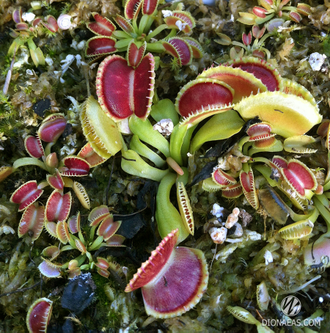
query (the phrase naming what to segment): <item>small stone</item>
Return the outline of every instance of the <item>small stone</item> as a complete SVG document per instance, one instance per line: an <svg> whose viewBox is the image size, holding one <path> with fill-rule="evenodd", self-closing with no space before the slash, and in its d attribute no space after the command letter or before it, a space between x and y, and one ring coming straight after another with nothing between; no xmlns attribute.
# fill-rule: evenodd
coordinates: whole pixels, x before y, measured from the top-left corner
<svg viewBox="0 0 330 333"><path fill-rule="evenodd" d="M172 132L174 127L173 122L171 119L162 119L153 126L153 129L158 131L161 134L166 137L170 136Z"/></svg>
<svg viewBox="0 0 330 333"><path fill-rule="evenodd" d="M63 295L61 299L61 304L63 308L67 309L75 314L79 314L93 302L94 296L96 288L94 281L93 281L90 273L86 273L78 276L71 280L67 285L64 290Z"/></svg>
<svg viewBox="0 0 330 333"><path fill-rule="evenodd" d="M273 262L273 257L272 253L268 250L267 249L264 255L265 260L265 264L268 265L268 264Z"/></svg>
<svg viewBox="0 0 330 333"><path fill-rule="evenodd" d="M51 109L51 100L47 98L40 100L33 105L33 110L38 116L43 117L44 117L46 111Z"/></svg>
<svg viewBox="0 0 330 333"><path fill-rule="evenodd" d="M162 10L163 17L165 18L173 15L172 11L168 10Z"/></svg>
<svg viewBox="0 0 330 333"><path fill-rule="evenodd" d="M33 21L35 17L35 14L30 12L26 12L22 14L22 18L24 22L25 21L29 23Z"/></svg>
<svg viewBox="0 0 330 333"><path fill-rule="evenodd" d="M241 219L243 228L244 227L245 227L251 222L253 218L251 214L247 213L244 209L240 209L239 219L240 217Z"/></svg>
<svg viewBox="0 0 330 333"><path fill-rule="evenodd" d="M321 54L317 52L314 52L309 56L309 60L308 60L311 67L313 71L320 71L324 63L326 58L327 58L325 54Z"/></svg>
<svg viewBox="0 0 330 333"><path fill-rule="evenodd" d="M235 230L233 234L230 236L237 237L242 237L243 235L243 229L241 224L240 223L236 223L235 226Z"/></svg>
<svg viewBox="0 0 330 333"><path fill-rule="evenodd" d="M224 217L223 216L224 212L224 208L219 205L220 204L215 203L215 205L214 203L212 209L210 213L214 216L218 218Z"/></svg>
<svg viewBox="0 0 330 333"><path fill-rule="evenodd" d="M245 230L246 240L257 241L262 239L262 235L254 231L249 230Z"/></svg>
<svg viewBox="0 0 330 333"><path fill-rule="evenodd" d="M67 123L63 133L62 132L62 137L65 138L72 134L73 130L72 129L72 125L73 124Z"/></svg>
<svg viewBox="0 0 330 333"><path fill-rule="evenodd" d="M77 49L79 50L83 50L85 47L86 42L83 40L84 41L80 41L77 45Z"/></svg>
<svg viewBox="0 0 330 333"><path fill-rule="evenodd" d="M214 228L216 227L212 228L209 231L210 236L213 242L217 244L221 244L226 240L227 234L227 229L223 227L219 228Z"/></svg>
<svg viewBox="0 0 330 333"><path fill-rule="evenodd" d="M229 229L233 227L238 220L238 217L240 212L239 208L235 207L232 212L227 218L225 225L225 227Z"/></svg>

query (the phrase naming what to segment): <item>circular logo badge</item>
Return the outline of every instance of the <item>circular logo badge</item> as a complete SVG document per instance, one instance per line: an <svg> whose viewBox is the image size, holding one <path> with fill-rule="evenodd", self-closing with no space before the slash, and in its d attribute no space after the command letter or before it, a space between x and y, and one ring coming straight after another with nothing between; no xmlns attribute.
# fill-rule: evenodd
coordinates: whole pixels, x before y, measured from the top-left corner
<svg viewBox="0 0 330 333"><path fill-rule="evenodd" d="M301 303L299 299L297 297L293 296L288 296L284 298L281 303L281 308L283 313L288 316L295 316L300 312L301 308Z"/></svg>

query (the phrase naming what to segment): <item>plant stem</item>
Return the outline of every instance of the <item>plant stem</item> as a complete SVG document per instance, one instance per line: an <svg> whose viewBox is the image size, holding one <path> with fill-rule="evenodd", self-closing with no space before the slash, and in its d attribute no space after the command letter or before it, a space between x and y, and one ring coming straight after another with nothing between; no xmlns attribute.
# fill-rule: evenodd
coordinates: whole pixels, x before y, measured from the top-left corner
<svg viewBox="0 0 330 333"><path fill-rule="evenodd" d="M39 160L35 158L29 157L25 157L27 158L21 158L15 161L13 165L14 170L12 171L16 171L17 168L24 166L31 165L35 165L47 171L48 171L48 169L44 163Z"/></svg>
<svg viewBox="0 0 330 333"><path fill-rule="evenodd" d="M165 24L161 24L163 25L158 26L156 29L149 33L147 37L146 36L146 41L148 42L154 37L159 34L159 33L165 29L166 29L169 27Z"/></svg>
<svg viewBox="0 0 330 333"><path fill-rule="evenodd" d="M315 195L313 198L315 206L318 210L321 215L325 221L327 225L327 230L326 234L323 235L323 237L329 237L330 235L330 213L328 209L326 208L322 202L323 200L323 194L321 195ZM327 201L329 207L329 203L326 197L324 196Z"/></svg>

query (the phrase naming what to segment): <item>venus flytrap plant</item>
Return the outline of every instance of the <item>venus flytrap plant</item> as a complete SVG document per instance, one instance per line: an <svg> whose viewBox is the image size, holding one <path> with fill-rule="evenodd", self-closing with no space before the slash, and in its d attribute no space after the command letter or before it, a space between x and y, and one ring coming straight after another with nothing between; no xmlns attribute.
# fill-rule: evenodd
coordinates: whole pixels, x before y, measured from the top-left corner
<svg viewBox="0 0 330 333"><path fill-rule="evenodd" d="M312 269L322 270L330 266L330 251L329 253L330 245L330 205L329 201L330 195L328 191L330 187L329 172L330 161L329 156L329 146L330 130L329 121L325 120L319 127L317 132L321 137L325 137L325 146L328 152L328 167L327 174L325 177L323 188L321 192L313 197L313 201L316 208L324 220L326 224L327 228L327 232L319 237L316 241L312 243L307 246L304 252L304 258L305 264L310 266Z"/></svg>
<svg viewBox="0 0 330 333"><path fill-rule="evenodd" d="M310 6L304 3L297 4L298 7L290 6L290 0L258 0L259 6L253 7L252 12L254 13L249 13L241 12L238 21L242 23L247 25L262 24L270 21L273 19L279 18L283 19L283 23L286 20L290 20L298 24L302 19L301 15L308 16L311 12Z"/></svg>
<svg viewBox="0 0 330 333"><path fill-rule="evenodd" d="M323 218L326 223L327 227L327 232L320 237L314 242L313 242L306 247L304 251L304 260L305 264L309 266L313 269L322 270L330 266L330 251L330 221L329 202L323 193L322 195L316 196L313 197L314 204L319 213Z"/></svg>
<svg viewBox="0 0 330 333"><path fill-rule="evenodd" d="M219 167L213 170L212 177L203 181L203 189L211 191L222 189L222 196L229 198L238 198L242 193L253 208L258 209L259 201L254 180L254 167L260 163L266 163L272 168L277 168L274 164L277 160L270 161L262 158L250 158L255 154L265 152L283 152L283 141L274 137L277 133L288 140L286 144L287 150L296 140L289 140L292 136L304 138L304 133L322 119L314 101L305 89L287 80L282 81L278 73L266 62L250 58L245 58L232 62L227 66L220 66L209 69L200 74L196 80L190 82L182 88L177 97L175 107L183 119L179 124L175 126L170 139L172 150L168 151L167 141L161 136L159 140L147 134L151 131L151 124L131 116L130 123L131 130L136 136L133 140L133 147L143 156L160 165L164 165L164 159L158 162L153 155L142 149L141 139L162 152L166 158L175 156L177 162L182 165L182 141L188 130L193 129L203 119L213 116L194 136L190 146L190 152L195 153L206 141L225 139L239 132L242 128L244 123L238 115L237 110L246 120L256 116L261 119L261 123L251 125L247 130L247 136L241 139L236 148L241 160L233 165L234 169L227 173ZM280 188L301 210L306 211L309 199L318 191L318 184L313 173L301 162L294 160L288 162L278 158L281 167L277 171L281 175L278 183L274 181L265 172L265 181L272 186ZM136 152L129 155L134 161L123 160L122 165L126 172L148 178L147 163L141 159L136 163L137 159L132 158ZM156 179L162 179L158 194L163 200L171 205L168 199L169 191L174 183L174 175L169 174L164 178L163 170ZM298 221L306 218L287 209L288 214ZM128 165L140 165L140 171L136 173L124 167ZM168 234L170 228L162 230L166 223L160 222L160 234ZM309 217L315 210L310 209L306 213ZM159 199L157 208L160 212L162 207ZM159 222L163 214L156 214ZM297 121L294 127L289 119ZM255 168L263 174L264 169ZM273 195L272 199L276 201L277 197ZM171 216L179 216L176 212ZM224 159L229 161L229 155ZM233 107L237 111L229 110ZM304 229L302 222L300 228ZM243 80L245 84L239 84Z"/></svg>
<svg viewBox="0 0 330 333"><path fill-rule="evenodd" d="M159 234L163 238L171 231L173 227L177 228L179 232L178 241L176 242L180 243L190 235L188 234L194 235L194 220L189 198L186 192L183 180L187 181L187 174L182 178L172 173L169 173L161 180L156 197L156 217ZM177 189L177 197L179 212L171 202L170 197L172 186L176 183Z"/></svg>
<svg viewBox="0 0 330 333"><path fill-rule="evenodd" d="M26 321L27 328L29 333L42 332L47 332L47 327L51 317L53 305L53 303L50 299L46 298L39 298L31 305L27 314Z"/></svg>
<svg viewBox="0 0 330 333"><path fill-rule="evenodd" d="M15 27L16 29L11 31L11 37L15 38L8 51L8 55L12 56L14 57L19 47L27 43L33 63L37 67L40 65L45 65L45 58L41 49L37 47L33 39L38 36L40 30L38 27L41 23L48 32L53 33L57 32L59 28L56 19L50 15L45 18L45 20L39 17L35 17L34 13L28 13L30 17L26 18L25 21L23 19L24 15L21 7L13 11L12 18L16 25Z"/></svg>
<svg viewBox="0 0 330 333"><path fill-rule="evenodd" d="M114 155L121 150L124 144L122 137L115 123L104 111L96 100L91 96L85 101L80 114L80 119L83 131L89 145L84 154L94 154L95 160L104 161Z"/></svg>
<svg viewBox="0 0 330 333"><path fill-rule="evenodd" d="M317 141L318 140L313 137L306 135L300 135L298 136L294 136L287 138L283 141L283 148L286 152L293 153L306 153L310 154L318 152L317 151L317 149L315 149L311 148L313 144L317 142Z"/></svg>
<svg viewBox="0 0 330 333"><path fill-rule="evenodd" d="M255 167L263 176L272 187L276 187L284 194L285 194L294 206L303 211L310 210L309 200L316 194L320 193L322 187L318 182L313 171L308 168L305 164L295 159L288 161L279 156L274 156L271 161L261 157L254 158L254 162L260 162L265 163L268 167L259 165ZM275 175L275 180L273 175Z"/></svg>
<svg viewBox="0 0 330 333"><path fill-rule="evenodd" d="M292 136L305 134L308 130L321 121L322 118L317 109L310 102L292 94L287 94L280 92L264 92L255 97L253 96L247 98L235 105L235 109L239 112L244 119L249 119L258 116L261 120L270 124L273 132L280 135L285 138ZM290 121L294 118L295 120L295 125L294 129Z"/></svg>
<svg viewBox="0 0 330 333"><path fill-rule="evenodd" d="M124 171L135 176L151 179L160 182L156 198L156 219L160 236L164 238L168 233L175 229L179 229L178 243L182 242L188 235L194 233L194 225L192 212L189 199L184 186L187 181L187 175L181 167L187 161L186 154L189 147L190 138L194 128L188 130L187 126L183 127L179 127L178 120L171 111L174 105L169 101L160 102L156 106L153 117L164 119L167 115L172 116L173 120L177 122L170 136L170 144L158 131L153 129L152 125L148 119L143 121L134 115L130 117L129 124L130 129L133 134L130 144L130 149L122 152L122 158L121 166ZM177 196L179 213L170 200L170 193L172 186L177 182ZM158 155L155 151L161 152L163 158ZM177 180L177 175L184 177ZM175 174L170 171L171 169L177 173ZM166 165L170 168L165 169ZM160 105L164 106L160 109ZM169 109L169 113L165 112ZM153 163L156 167L152 166Z"/></svg>
<svg viewBox="0 0 330 333"><path fill-rule="evenodd" d="M179 232L177 228L168 234L151 254L148 260L143 263L124 290L128 293L141 287L145 307L147 314L157 318L169 318L181 315L189 310L198 303L207 287L208 279L208 274L206 261L202 251L185 247L177 247Z"/></svg>
<svg viewBox="0 0 330 333"><path fill-rule="evenodd" d="M132 67L124 58L116 55L112 55L103 60L98 69L96 85L98 100L103 110L116 122L123 120L134 114L141 119L146 119L150 112L152 100L154 92L154 84L155 74L154 69L155 65L154 58L150 52L144 56L136 50L136 66ZM114 85L117 89L111 89Z"/></svg>
<svg viewBox="0 0 330 333"><path fill-rule="evenodd" d="M239 175L240 185L241 183L243 193L246 199L252 207L256 210L259 208L259 202L255 185L254 176L254 174L252 168L247 164L243 164L242 170L240 171Z"/></svg>
<svg viewBox="0 0 330 333"><path fill-rule="evenodd" d="M314 227L314 223L318 216L318 210L314 209L316 213L311 217L308 219L299 221L288 225L282 228L278 231L280 235L283 239L290 240L295 240L300 239L309 235L312 233Z"/></svg>
<svg viewBox="0 0 330 333"><path fill-rule="evenodd" d="M210 120L194 134L190 149L194 155L206 141L226 139L242 130L244 123L236 112L246 121L255 117L259 118L261 122L248 127L245 135L232 149L233 153L228 153L219 160L219 166L214 169L211 177L203 181L203 189L209 191L221 190L223 198L234 199L243 194L251 206L258 210L260 203L269 215L281 224L285 224L289 216L295 222L281 229L280 234L284 239L293 240L310 235L319 213L318 209L309 204L309 200L322 192L322 187L315 177L317 171L311 170L303 163L295 159L286 160L276 155L272 160L252 156L260 153L270 153L286 151L307 154L316 152L308 146L318 141L304 134L322 119L314 99L306 89L290 81L282 78L266 62L251 58L244 58L230 62L227 66L223 65L206 70L195 80L183 87L179 93L176 102L176 107L180 115L184 117L179 126L194 126L204 119L213 116ZM287 206L272 187L280 189L302 213L297 213ZM261 183L259 175L258 187L255 186L255 173L263 175ZM230 91L234 97L230 98ZM242 79L246 84L241 84Z"/></svg>
<svg viewBox="0 0 330 333"><path fill-rule="evenodd" d="M121 221L114 221L107 206L100 206L93 209L89 214L88 219L90 223L89 227L89 231L85 234L80 225L80 213L69 218L68 222L64 221L60 222L48 228L47 231L61 243L57 246L52 245L43 250L42 255L50 259L45 259L38 267L41 273L45 276L52 278L59 277L62 272L66 272L70 279L79 274L84 270L89 270L95 267L99 274L107 278L110 273L107 269L111 266L105 258L97 257L95 261L91 253L103 247L121 246L125 239L123 236L115 234L121 224ZM61 253L72 250L78 250L81 254L74 259L62 264L53 261L58 258Z"/></svg>
<svg viewBox="0 0 330 333"><path fill-rule="evenodd" d="M110 20L96 13L92 13L95 21L87 24L87 28L97 35L87 41L86 57L98 56L113 53L127 51L127 61L132 64L132 60L135 56L137 50L139 50L139 57L143 57L144 52L161 53L166 52L170 54L174 57L173 66L178 67L190 64L192 58L201 58L203 54L202 47L195 39L184 36L190 33L195 26L195 22L192 16L187 12L180 10L181 5L177 5L179 9L174 11L166 10L163 11L164 19L164 23L159 25L155 26L155 20L159 17L157 8L159 3L155 0L143 0L141 1L131 0L126 3L124 12L125 17L117 14L114 18L115 23L122 29L116 31L116 25ZM156 36L166 29L170 30L168 35L160 40L156 40ZM177 36L177 32L182 32L182 36ZM138 22L139 13L143 14Z"/></svg>
<svg viewBox="0 0 330 333"><path fill-rule="evenodd" d="M299 194L297 189L295 189L294 184L289 184L286 179L282 175L282 170L280 170L269 160L263 158L259 156L258 158L254 158L254 162L259 162L267 164L265 165L258 164L253 167L266 179L267 184L274 188L276 188L284 194L292 204L296 208L304 212L308 215L313 212L313 206L311 206L309 200L317 193L320 186L319 182L314 184L315 190L309 190L304 188L303 195ZM300 184L304 184L304 175L308 175L307 179L309 179L308 182L314 179L312 175L310 179L311 170L306 166L300 166L299 169L304 171L300 174L296 171L294 174L295 181L300 182ZM294 213L291 209L284 209L290 216L294 221L302 220L305 218L300 218L301 214ZM281 206L280 201L276 197L275 193L271 195L276 202ZM299 185L299 188L302 192L302 189Z"/></svg>
<svg viewBox="0 0 330 333"><path fill-rule="evenodd" d="M238 306L227 306L226 310L236 318L241 321L249 324L256 325L258 333L268 333L275 332L266 326L262 325L262 323L257 320L250 312L243 308Z"/></svg>
<svg viewBox="0 0 330 333"><path fill-rule="evenodd" d="M267 92L267 90L272 91L279 89L280 78L278 72L269 64L256 58L245 58L231 62L227 66L223 65L213 68L207 70L202 73L194 80L185 85L180 91L177 96L175 105L178 112L183 118L180 125L188 125L188 128L213 115L225 112L233 108L233 103L246 100L248 96L253 97L259 90ZM243 85L239 83L242 79L246 83ZM258 99L259 94L254 97Z"/></svg>
<svg viewBox="0 0 330 333"><path fill-rule="evenodd" d="M90 97L87 101L81 113L81 120L84 133L89 143L85 150L92 148L92 157L101 162L121 150L123 158L121 164L123 170L132 175L155 180L160 182L156 200L156 218L160 235L166 243L174 228L180 231L174 243L183 241L188 235L193 233L193 219L188 197L183 182L177 182L178 211L170 201L170 190L187 164L187 152L193 157L205 142L227 139L241 132L245 121L258 117L261 123L250 126L247 130L247 136L240 139L237 145L232 148L233 154L228 153L223 157L221 166L213 170L211 177L203 182L203 189L212 191L221 189L223 198L236 198L243 194L252 207L258 209L260 204L267 206L267 202L260 199L259 191L264 191L270 201L275 202L281 214L280 223L285 224L289 215L297 224L286 227L280 232L286 240L309 235L318 214L318 210L309 206L309 200L320 190L313 172L300 161L278 158L272 161L262 157L254 157L257 153L282 152L284 145L288 151L297 146L296 138L305 138L304 134L322 119L314 99L303 87L288 80L282 79L277 71L265 61L255 58L246 58L238 59L227 64L205 70L194 80L183 86L177 96L174 107L170 101L158 101L152 108L152 100L158 100L154 95L154 58L150 53L144 56L147 43L138 44L130 41L127 59L114 55L108 56L100 65L97 76L97 92L99 104ZM148 119L149 113L157 122L166 119L173 124L173 130L168 139L152 127L152 120ZM283 191L303 213L298 214L284 204L275 190L267 190L267 184ZM152 283L149 296L144 295L146 308L149 313L155 316L159 314L150 303L150 297L155 298L153 289L155 281L151 277ZM124 122L133 135L127 147L124 143L118 130ZM259 174L263 175L261 187L255 185L255 177ZM205 124L194 133L196 126L205 118L210 118ZM80 263L76 261L71 264L73 270L78 270ZM272 170L278 174L278 179L271 179ZM111 123L111 131L107 131L106 123ZM157 305L163 303L157 297ZM305 140L304 144L310 144L310 140ZM142 266L142 273L148 264ZM230 166L226 170L222 165ZM264 31L259 31L259 38Z"/></svg>
<svg viewBox="0 0 330 333"><path fill-rule="evenodd" d="M88 195L84 187L78 181L74 181L69 177L82 177L88 175L90 168L98 164L94 159L89 159L92 165L83 158L86 154L86 146L79 154L83 157L75 156L68 156L59 161L55 152L50 152L52 148L65 129L67 122L64 116L60 114L52 114L44 119L39 128L36 136L28 135L25 139L25 148L30 157L26 157L16 160L10 170L6 167L3 177L25 166L32 165L37 166L49 173L47 174L46 179L38 184L36 180L31 180L23 184L14 192L10 198L11 202L18 204L18 210L23 212L19 225L18 232L19 238L28 234L34 242L39 236L44 226L49 231L55 231L57 223L65 221L68 217L70 212L72 199L71 192L64 193L65 187L72 188L83 207L89 210L90 204ZM49 186L54 190L49 196L45 206L37 204L37 201L44 192L44 189ZM44 149L42 142L46 142L47 144Z"/></svg>
<svg viewBox="0 0 330 333"><path fill-rule="evenodd" d="M229 56L233 60L241 58L244 56L250 56L257 57L263 59L270 59L271 55L268 49L264 47L266 39L272 35L271 33L264 34L266 30L265 25L261 30L258 25L254 25L251 30L248 34L244 33L242 35L242 42L233 41L227 36L221 33L217 34L222 38L219 40L217 40L218 43L224 45L230 45L230 44L234 45L230 50ZM256 38L252 44L252 37Z"/></svg>
<svg viewBox="0 0 330 333"><path fill-rule="evenodd" d="M258 209L258 198L254 182L253 168L263 175L266 182L273 187L279 188L300 209L305 210L311 197L320 190L320 186L317 181L314 174L306 165L299 161L292 159L288 162L279 156L274 156L271 161L262 157L251 158L251 155L262 152L279 152L283 151L283 145L281 141L275 138L271 131L271 126L266 123L258 123L250 126L247 130L247 136L242 138L237 145L237 151L247 158L242 160L242 164L239 168L240 170L233 169L227 164L220 165L213 170L212 177L203 181L203 189L213 191L222 189L222 194L226 197L236 197L242 193L253 208ZM276 181L270 177L272 171L277 174ZM269 168L257 165L261 162L266 164ZM223 159L228 161L230 153ZM223 169L230 170L228 174ZM238 175L237 171L239 171L239 181ZM275 194L273 198L275 201Z"/></svg>
<svg viewBox="0 0 330 333"><path fill-rule="evenodd" d="M151 116L160 119L166 119L166 117L173 117L174 123L174 127L170 137L170 142L159 132L155 130L148 119L143 121L134 115L129 119L129 126L133 136L130 145L130 149L122 152L123 157L121 164L123 170L130 174L159 181L168 173L171 169L181 174L180 168L187 163L187 154L189 147L190 139L194 129L186 126L180 127L178 123L178 119L172 112L174 107L172 102L168 101L159 101L156 105L157 115L152 112ZM142 155L146 160L141 159ZM161 156L155 152L160 152ZM169 166L169 169L163 169ZM151 163L147 163L148 159ZM168 118L170 122L172 119Z"/></svg>
<svg viewBox="0 0 330 333"><path fill-rule="evenodd" d="M272 127L268 123L264 122L253 124L246 129L247 136L243 137L238 143L238 150L242 152L243 155L251 156L257 153L264 152L278 152L283 150L283 145L281 141L275 138L275 133L272 133Z"/></svg>
<svg viewBox="0 0 330 333"><path fill-rule="evenodd" d="M164 238L168 233L175 229L179 229L178 243L182 242L188 235L194 233L194 225L192 211L190 205L190 201L184 185L187 181L187 175L181 167L187 160L186 155L189 147L190 137L195 127L188 129L187 126L179 127L178 120L171 111L174 105L168 101L160 101L155 110L152 116L159 119L170 115L176 123L170 137L170 143L157 131L153 129L152 125L148 119L144 121L133 115L128 122L133 135L130 144L130 149L122 152L123 158L121 164L123 170L130 174L141 177L155 180L160 182L156 198L156 219L160 236ZM177 196L179 211L175 208L170 199L170 192L172 187L177 181ZM151 149L149 147L159 151L164 157L163 159ZM156 168L146 162L146 160L156 165ZM169 170L173 169L178 174L175 174ZM177 175L184 177L177 180ZM160 105L167 106L160 109ZM144 161L139 155L144 156ZM169 168L165 169L167 163Z"/></svg>

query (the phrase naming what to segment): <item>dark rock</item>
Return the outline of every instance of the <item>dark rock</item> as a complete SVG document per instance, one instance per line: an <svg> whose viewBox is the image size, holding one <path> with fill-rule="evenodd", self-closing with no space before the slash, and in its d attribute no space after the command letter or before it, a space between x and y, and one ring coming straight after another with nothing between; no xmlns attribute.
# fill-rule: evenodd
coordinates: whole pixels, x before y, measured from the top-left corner
<svg viewBox="0 0 330 333"><path fill-rule="evenodd" d="M226 22L222 29L222 33L227 35L228 36L232 39L236 38L235 37L239 32L239 25L234 23L235 22L229 21L227 22Z"/></svg>
<svg viewBox="0 0 330 333"><path fill-rule="evenodd" d="M114 214L114 220L117 221L121 220L122 223L117 233L123 236L127 239L132 239L138 232L142 227L147 225L147 223L143 217L143 212L148 206L150 209L153 217L155 213L155 207L156 195L158 187L158 183L153 181L146 181L143 187L139 192L137 198L137 207L139 211L133 214L125 215ZM153 230L155 229L152 225Z"/></svg>
<svg viewBox="0 0 330 333"><path fill-rule="evenodd" d="M65 288L61 300L61 304L63 308L67 309L77 315L87 308L92 302L94 297L96 287L90 273L85 273L87 274L82 274L71 280Z"/></svg>
<svg viewBox="0 0 330 333"><path fill-rule="evenodd" d="M63 133L62 132L62 137L65 138L69 135L72 134L72 124L68 123L67 123Z"/></svg>
<svg viewBox="0 0 330 333"><path fill-rule="evenodd" d="M128 239L132 239L136 234L145 224L145 223L140 213L137 213L137 214L127 217L120 216L116 216L115 220L121 220L122 222L121 226L120 227L117 232L119 234L123 236Z"/></svg>
<svg viewBox="0 0 330 333"><path fill-rule="evenodd" d="M39 116L43 118L45 114L45 112L51 108L51 100L47 98L40 100L33 105L33 111Z"/></svg>

